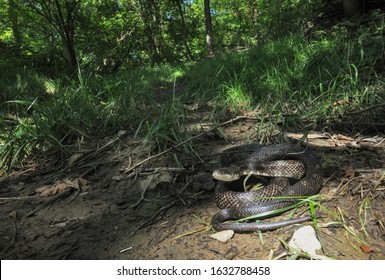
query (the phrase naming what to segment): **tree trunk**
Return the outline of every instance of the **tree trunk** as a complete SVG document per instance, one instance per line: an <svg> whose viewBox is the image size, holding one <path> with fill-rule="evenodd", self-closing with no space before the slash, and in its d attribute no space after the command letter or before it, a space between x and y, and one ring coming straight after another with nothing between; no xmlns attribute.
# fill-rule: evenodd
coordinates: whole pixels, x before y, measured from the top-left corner
<svg viewBox="0 0 385 280"><path fill-rule="evenodd" d="M178 8L181 18L182 29L183 43L184 46L186 51L186 55L187 59L192 60L194 60L192 53L188 45L188 30L186 26L184 16L184 12L182 8L183 1L177 0L175 0L178 7Z"/></svg>
<svg viewBox="0 0 385 280"><path fill-rule="evenodd" d="M81 4L81 0L68 0L64 1L54 0L42 0L36 1L29 0L24 2L28 6L37 14L43 17L58 33L62 41L65 51L66 49L65 59L69 66L69 70L73 73L77 71L78 64L75 45L75 32L76 16Z"/></svg>
<svg viewBox="0 0 385 280"><path fill-rule="evenodd" d="M211 18L210 5L210 1L208 0L204 0L204 8L205 16L206 36L206 44L208 52L208 56L210 57L214 56L213 39L212 22Z"/></svg>
<svg viewBox="0 0 385 280"><path fill-rule="evenodd" d="M11 23L11 26L14 38L15 38L15 44L17 49L20 50L20 48L22 44L22 35L19 29L19 24L17 12L17 6L14 0L8 0L9 6L8 12Z"/></svg>
<svg viewBox="0 0 385 280"><path fill-rule="evenodd" d="M254 0L252 6L252 12L251 19L253 26L254 37L257 38L259 34L258 32L257 23L259 12L258 14L257 6L257 2L258 1Z"/></svg>
<svg viewBox="0 0 385 280"><path fill-rule="evenodd" d="M59 32L62 36L63 41L69 57L68 62L70 66L70 72L75 73L78 65L74 40L75 34L75 18L77 7L80 2L79 0L65 1L64 14L60 4L58 0L55 0L57 12L57 17L56 15L57 22L59 29L62 28L62 32Z"/></svg>
<svg viewBox="0 0 385 280"><path fill-rule="evenodd" d="M147 39L148 44L147 46L148 50L148 54L150 58L153 65L157 65L161 64L162 60L162 46L161 29L160 9L158 1L148 0L141 0L137 2L136 10L137 8L139 15L143 25L143 30Z"/></svg>

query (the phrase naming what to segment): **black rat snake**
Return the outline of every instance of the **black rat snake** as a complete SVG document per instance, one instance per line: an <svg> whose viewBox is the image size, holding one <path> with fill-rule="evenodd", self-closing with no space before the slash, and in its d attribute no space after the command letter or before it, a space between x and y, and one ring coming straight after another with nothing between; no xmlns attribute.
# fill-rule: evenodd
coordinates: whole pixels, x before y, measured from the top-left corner
<svg viewBox="0 0 385 280"><path fill-rule="evenodd" d="M306 217L284 220L276 222L264 223L223 223L223 221L241 219L250 216L265 213L290 206L298 202L298 198L289 198L294 197L310 196L318 193L322 185L323 177L321 165L316 156L305 148L295 145L286 144L266 145L250 144L231 148L224 151L221 156L221 161L223 168L218 169L213 172L213 177L220 180L215 191L215 200L218 206L222 210L215 214L212 219L212 226L217 231L230 229L236 232L248 232L273 230L285 226L305 221L311 219L311 217ZM282 179L278 178L274 180L267 186L255 192L238 192L230 190L232 185L238 185L242 184L242 179L239 179L240 176L250 174L259 174L269 170L269 162L278 160L294 160L299 161L303 164L305 176L290 186L287 179ZM263 174L273 177L278 176L299 178L298 172L293 175L285 175L285 171L290 168L283 167L284 174ZM294 169L301 168L295 165ZM238 180L233 182L224 182L236 180Z"/></svg>

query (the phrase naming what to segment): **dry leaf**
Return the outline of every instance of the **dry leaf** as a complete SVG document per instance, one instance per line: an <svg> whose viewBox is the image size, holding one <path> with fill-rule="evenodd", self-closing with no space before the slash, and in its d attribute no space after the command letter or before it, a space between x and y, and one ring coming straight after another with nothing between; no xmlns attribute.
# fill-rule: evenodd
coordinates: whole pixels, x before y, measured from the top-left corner
<svg viewBox="0 0 385 280"><path fill-rule="evenodd" d="M68 184L64 183L60 183L58 184L53 186L49 186L41 187L35 190L40 194L41 197L45 197L54 195L62 192L69 187L70 187Z"/></svg>
<svg viewBox="0 0 385 280"><path fill-rule="evenodd" d="M41 194L40 195L41 197L45 197L55 195L64 191L68 188L74 188L79 189L79 186L84 186L88 184L88 181L84 179L80 178L77 178L72 181L68 179L65 180L52 186L43 186L36 189L35 190L36 192Z"/></svg>
<svg viewBox="0 0 385 280"><path fill-rule="evenodd" d="M335 102L334 101L333 106L340 106L345 104L349 104L349 101L347 100L340 100Z"/></svg>
<svg viewBox="0 0 385 280"><path fill-rule="evenodd" d="M360 244L360 247L363 252L367 254L374 251L374 249L370 246L364 244Z"/></svg>

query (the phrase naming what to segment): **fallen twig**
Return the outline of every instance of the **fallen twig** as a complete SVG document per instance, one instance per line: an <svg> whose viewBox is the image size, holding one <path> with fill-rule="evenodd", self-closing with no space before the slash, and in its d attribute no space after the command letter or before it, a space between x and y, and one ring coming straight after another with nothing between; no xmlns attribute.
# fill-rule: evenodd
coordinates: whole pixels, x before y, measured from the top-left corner
<svg viewBox="0 0 385 280"><path fill-rule="evenodd" d="M135 164L129 168L124 171L124 173L128 173L135 169L151 160L163 155L191 141L201 137L214 130L218 128L219 127L229 124L233 122L245 119L248 119L257 120L257 118L246 116L239 116L232 119L219 124L211 128L210 129L199 134L189 138L184 141L173 146L157 154L150 156L143 160Z"/></svg>
<svg viewBox="0 0 385 280"><path fill-rule="evenodd" d="M141 194L141 196L139 200L131 206L131 208L135 208L142 200L145 200L144 196L149 187L152 182L154 178L155 177L153 177L144 189Z"/></svg>
<svg viewBox="0 0 385 280"><path fill-rule="evenodd" d="M204 226L206 227L202 227L192 231L181 234L169 240L169 241L173 241L182 237L194 234L200 232L204 231L208 231L208 227Z"/></svg>
<svg viewBox="0 0 385 280"><path fill-rule="evenodd" d="M27 214L27 217L29 217L35 214L42 209L53 203L70 195L76 188L72 187L68 187L67 189L60 193L51 197L51 198L41 204Z"/></svg>
<svg viewBox="0 0 385 280"><path fill-rule="evenodd" d="M29 187L34 188L40 185L47 184L48 184L56 180L60 177L66 172L68 171L75 166L78 166L78 168L89 167L86 165L79 166L79 164L92 157L102 152L108 147L109 147L121 138L121 136L117 136L119 137L114 138L104 145L98 148L91 153L84 157L82 157L69 164L63 168L61 169L58 168L53 171L58 171L48 176L44 179L43 180L33 184ZM90 168L85 171L81 176L85 176L86 175L94 170L96 166L107 163L104 161L102 162L96 163L92 163L93 167ZM48 172L52 173L52 170Z"/></svg>
<svg viewBox="0 0 385 280"><path fill-rule="evenodd" d="M385 107L385 103L380 103L382 104L378 104L371 106L368 107L363 109L347 113L349 114L347 115L351 115L360 114L367 111L372 110L376 108L383 107Z"/></svg>
<svg viewBox="0 0 385 280"><path fill-rule="evenodd" d="M155 167L153 168L147 168L141 169L140 173L138 174L143 175L150 175L158 173L163 171L175 173L194 173L185 168L171 167ZM137 173L132 173L128 175L123 178L131 178L137 176Z"/></svg>
<svg viewBox="0 0 385 280"><path fill-rule="evenodd" d="M6 200L4 201L11 200L16 200L29 199L36 198L36 196L22 196L18 197L0 197L0 200Z"/></svg>
<svg viewBox="0 0 385 280"><path fill-rule="evenodd" d="M137 232L136 231L149 225L157 221L153 221L155 217L156 217L161 213L164 211L165 211L174 206L177 202L178 201L173 201L166 205L164 206L157 211L148 219L143 222L135 229L131 235L133 235Z"/></svg>
<svg viewBox="0 0 385 280"><path fill-rule="evenodd" d="M362 198L361 201L362 201L373 191L375 191L382 182L383 181L385 176L385 172L383 173L382 174L380 178L367 192Z"/></svg>

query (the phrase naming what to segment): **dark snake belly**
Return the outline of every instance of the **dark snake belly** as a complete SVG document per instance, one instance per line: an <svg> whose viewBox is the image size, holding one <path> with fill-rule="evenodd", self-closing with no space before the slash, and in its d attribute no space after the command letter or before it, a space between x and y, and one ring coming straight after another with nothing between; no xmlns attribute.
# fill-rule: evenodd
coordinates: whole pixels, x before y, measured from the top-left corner
<svg viewBox="0 0 385 280"><path fill-rule="evenodd" d="M317 194L322 186L323 176L321 165L314 154L302 147L288 144L281 144L265 146L250 144L229 149L223 152L222 157L222 166L228 166L235 163L239 169L235 171L242 174L249 173L258 173L259 167L262 164L269 161L292 159L301 161L305 168L305 176L300 180L289 187L283 183L273 183L258 191L254 192L237 192L229 190L228 186L233 183L225 182L219 182L215 192L215 200L218 206L222 210L215 214L212 219L212 226L217 231L232 229L236 232L248 232L273 230L285 226L305 221L311 219L311 217L284 220L276 222L264 223L225 223L223 221L241 219L250 216L265 213L290 206L299 201L296 197L309 196Z"/></svg>

